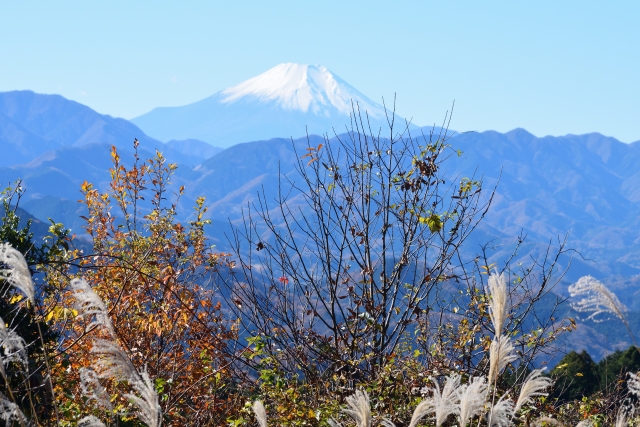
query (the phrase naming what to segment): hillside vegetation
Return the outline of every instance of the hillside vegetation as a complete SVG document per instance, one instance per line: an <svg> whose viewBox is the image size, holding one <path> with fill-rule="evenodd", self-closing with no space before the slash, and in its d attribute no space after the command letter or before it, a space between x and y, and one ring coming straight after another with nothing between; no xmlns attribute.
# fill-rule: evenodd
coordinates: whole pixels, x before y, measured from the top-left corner
<svg viewBox="0 0 640 427"><path fill-rule="evenodd" d="M558 339L575 329L575 322L556 293L568 250L564 242L527 261L518 255L526 241L515 242L510 255L496 264L492 245L475 246L474 239L491 205L501 195L472 173L452 178L447 168L463 156L446 132L413 138L406 128L391 128L390 139L365 134L361 129L336 138L293 143L289 152L294 168L277 176L275 190L263 190L229 229L229 244L223 253L206 238L210 206L204 197L194 197L190 215L179 211L186 188L171 186L177 168L160 153L145 159L136 140L126 161L115 146L111 148L110 179L106 187L84 181L79 187L86 212L81 218L92 246L81 251L62 224L51 223L44 240L35 241L29 223L19 222L22 187L5 189L0 261L2 265L0 338L2 342L0 413L8 425L241 426L254 424L279 426L372 425L402 426L531 425L624 425L636 416L632 403L640 392L636 348L609 356L597 364L586 354L570 353L546 376L539 364L557 355ZM609 314L630 326L624 306L604 285L587 277L568 289L581 299L573 306L587 314Z"/></svg>

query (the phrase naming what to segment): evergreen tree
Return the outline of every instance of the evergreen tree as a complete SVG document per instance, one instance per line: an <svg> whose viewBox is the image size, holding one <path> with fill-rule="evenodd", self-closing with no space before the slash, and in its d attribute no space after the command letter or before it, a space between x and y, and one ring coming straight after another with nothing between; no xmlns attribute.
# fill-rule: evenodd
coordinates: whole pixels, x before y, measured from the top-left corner
<svg viewBox="0 0 640 427"><path fill-rule="evenodd" d="M636 372L640 370L640 352L633 345L626 350L622 351L618 350L612 354L607 356L598 363L599 385L599 390L605 390L618 380L626 380L627 372Z"/></svg>
<svg viewBox="0 0 640 427"><path fill-rule="evenodd" d="M564 401L578 399L584 396L588 396L599 389L598 366L587 352L583 350L579 353L572 351L565 356L556 367L552 370L551 375L556 381L554 396Z"/></svg>

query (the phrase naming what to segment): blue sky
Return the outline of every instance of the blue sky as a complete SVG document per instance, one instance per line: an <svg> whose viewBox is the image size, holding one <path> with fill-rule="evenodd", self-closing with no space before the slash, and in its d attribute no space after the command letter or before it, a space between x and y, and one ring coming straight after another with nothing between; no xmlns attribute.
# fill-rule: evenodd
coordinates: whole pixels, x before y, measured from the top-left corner
<svg viewBox="0 0 640 427"><path fill-rule="evenodd" d="M236 1L232 2L196 1L64 1L0 1L0 91L27 89L42 93L57 93L92 107L99 112L130 119L157 107L189 104L263 72L282 62L322 64L377 102L397 95L397 111L422 126L440 121L455 99L455 112L452 125L456 130L509 130L520 126L537 135L600 132L630 143L640 139L640 1L423 1Z"/></svg>

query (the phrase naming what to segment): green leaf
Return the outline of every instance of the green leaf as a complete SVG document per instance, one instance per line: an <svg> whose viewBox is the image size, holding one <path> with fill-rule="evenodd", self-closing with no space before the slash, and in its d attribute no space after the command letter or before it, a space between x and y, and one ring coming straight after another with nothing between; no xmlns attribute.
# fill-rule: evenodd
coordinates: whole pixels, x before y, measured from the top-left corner
<svg viewBox="0 0 640 427"><path fill-rule="evenodd" d="M442 228L442 222L441 217L435 214L431 214L430 216L426 217L419 217L419 222L422 224L426 224L429 228L432 233L434 233L439 232Z"/></svg>

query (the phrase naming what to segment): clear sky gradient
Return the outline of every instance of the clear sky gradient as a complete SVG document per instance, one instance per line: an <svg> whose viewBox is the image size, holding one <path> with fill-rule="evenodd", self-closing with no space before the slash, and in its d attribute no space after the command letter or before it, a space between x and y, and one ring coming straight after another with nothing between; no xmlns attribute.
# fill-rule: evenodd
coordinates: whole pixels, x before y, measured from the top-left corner
<svg viewBox="0 0 640 427"><path fill-rule="evenodd" d="M414 1L178 1L0 1L0 91L27 89L42 93L57 93L115 117L133 118L159 106L177 106L194 102L285 62L324 65L373 100L390 99L397 93L397 111L420 125L439 123L455 99L455 110L452 127L460 131L495 129L503 132L520 126L539 136L599 132L629 143L640 139L640 1Z"/></svg>

